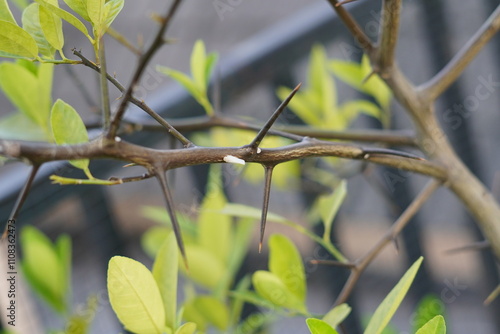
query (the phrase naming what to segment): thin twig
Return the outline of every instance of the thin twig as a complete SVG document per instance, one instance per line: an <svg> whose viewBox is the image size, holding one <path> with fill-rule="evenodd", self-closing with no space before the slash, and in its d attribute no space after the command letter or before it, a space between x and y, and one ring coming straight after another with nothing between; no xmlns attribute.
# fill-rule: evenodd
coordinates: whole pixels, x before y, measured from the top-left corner
<svg viewBox="0 0 500 334"><path fill-rule="evenodd" d="M291 100L295 94L301 87L301 83L299 83L288 96L280 105L261 129L257 135L254 139L249 145L252 149L256 150L272 126L279 116L284 110Z"/></svg>
<svg viewBox="0 0 500 334"><path fill-rule="evenodd" d="M454 254L467 251L476 251L483 250L489 248L490 248L490 244L487 240L483 240L483 241L476 242L471 244L454 248L446 250L445 253L448 254Z"/></svg>
<svg viewBox="0 0 500 334"><path fill-rule="evenodd" d="M500 29L500 4L481 27L468 41L454 57L450 61L447 65L438 72L435 76L418 88L422 91L424 96L428 96L429 99L434 100L442 94L451 84L455 82L469 64L490 40Z"/></svg>
<svg viewBox="0 0 500 334"><path fill-rule="evenodd" d="M384 0L383 3L381 29L381 33L379 39L379 45L376 58L377 60L378 73L383 77L388 75L394 63L396 45L398 36L401 7L401 0Z"/></svg>
<svg viewBox="0 0 500 334"><path fill-rule="evenodd" d="M105 52L104 38L99 39L99 51L100 75L100 83L101 101L103 129L106 133L109 130L111 118L110 100L109 95L107 75L107 68Z"/></svg>
<svg viewBox="0 0 500 334"><path fill-rule="evenodd" d="M330 266L334 266L344 268L353 269L357 266L353 263L348 263L332 260L310 260L309 262L312 264L326 265Z"/></svg>
<svg viewBox="0 0 500 334"><path fill-rule="evenodd" d="M159 124L160 124L162 129L166 130L170 133L176 138L183 143L185 147L193 146L192 142L181 134L180 132L162 117L148 106L144 101L139 100L132 96L129 99L129 101L144 111L149 115ZM77 50L73 48L73 53L77 56L82 60L82 64L90 68L99 73L101 73L99 66L98 66L84 56ZM107 78L120 92L124 93L125 89L121 83L117 79L113 77L108 73L105 74Z"/></svg>
<svg viewBox="0 0 500 334"><path fill-rule="evenodd" d="M106 34L107 34L121 44L131 51L131 52L140 57L143 53L136 47L124 36L112 27L111 26L106 30Z"/></svg>
<svg viewBox="0 0 500 334"><path fill-rule="evenodd" d="M441 184L441 182L437 180L430 180L424 188L407 208L403 212L397 220L380 240L364 255L355 262L356 266L352 271L347 281L337 299L335 305L341 304L347 301L355 285L366 268L380 252L398 236L404 227L408 224L411 219L427 201L434 192Z"/></svg>
<svg viewBox="0 0 500 334"><path fill-rule="evenodd" d="M9 217L9 221L15 221L28 195L31 188L32 184L39 169L40 165L34 164L31 169L30 173L26 182L19 194L13 208ZM8 228L9 224L7 224L2 235L2 240L6 238L8 232Z"/></svg>
<svg viewBox="0 0 500 334"><path fill-rule="evenodd" d="M139 83L141 77L147 65L155 53L164 43L164 38L163 36L182 0L174 0L167 13L150 47L139 60L139 63L135 71L131 81L122 98L122 100L111 122L109 130L106 134L106 139L111 140L115 137L129 101L133 94L134 89ZM194 146L193 145L190 140L185 137L169 124L165 121L163 124L167 127L170 133L175 137L186 147Z"/></svg>
<svg viewBox="0 0 500 334"><path fill-rule="evenodd" d="M338 15L342 20L353 36L365 51L367 54L371 55L375 48L372 42L365 33L353 17L348 13L344 7L338 5L338 0L327 0L332 6Z"/></svg>

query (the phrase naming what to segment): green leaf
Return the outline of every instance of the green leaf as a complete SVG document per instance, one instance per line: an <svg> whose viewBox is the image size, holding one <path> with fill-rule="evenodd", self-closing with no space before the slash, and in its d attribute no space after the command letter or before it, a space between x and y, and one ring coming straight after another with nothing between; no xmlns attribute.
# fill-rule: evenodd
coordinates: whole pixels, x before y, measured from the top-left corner
<svg viewBox="0 0 500 334"><path fill-rule="evenodd" d="M338 334L338 332L327 323L325 321L318 319L313 318L309 318L305 320L311 334Z"/></svg>
<svg viewBox="0 0 500 334"><path fill-rule="evenodd" d="M27 116L25 114L18 112L6 116L0 119L0 138L5 139L19 140L38 141L52 141L52 139L44 132L42 128Z"/></svg>
<svg viewBox="0 0 500 334"><path fill-rule="evenodd" d="M88 136L86 128L82 120L79 115L73 107L59 99L54 104L51 111L51 119L50 117L52 131L55 141L59 145L70 145L88 142ZM82 159L78 160L71 160L70 163L74 166L83 170L88 169L89 163L89 159Z"/></svg>
<svg viewBox="0 0 500 334"><path fill-rule="evenodd" d="M186 255L189 260L189 271L188 273L182 264L180 267L182 272L195 282L206 288L211 289L215 287L223 277L226 269L223 263L215 256L204 248L196 245L186 245Z"/></svg>
<svg viewBox="0 0 500 334"><path fill-rule="evenodd" d="M193 334L195 333L197 328L196 324L192 322L188 322L179 327L175 334Z"/></svg>
<svg viewBox="0 0 500 334"><path fill-rule="evenodd" d="M220 186L221 182L220 169L221 165L213 165L209 174L210 184L217 185L209 189L201 205L200 214L198 218L198 244L216 257L222 263L226 265L229 258L232 234L232 223L230 217L219 212L218 211L223 209L227 201Z"/></svg>
<svg viewBox="0 0 500 334"><path fill-rule="evenodd" d="M110 301L112 307L117 316L126 329L135 333L152 334L162 334L165 326L165 312L159 289L150 271L142 264L132 259L115 255L109 262L107 284Z"/></svg>
<svg viewBox="0 0 500 334"><path fill-rule="evenodd" d="M301 256L294 244L286 237L280 234L273 234L269 239L269 247L270 251L269 258L269 270L281 280L287 288L297 299L303 303L305 303L306 295L306 287L305 272Z"/></svg>
<svg viewBox="0 0 500 334"><path fill-rule="evenodd" d="M31 35L16 24L11 22L5 21L0 21L0 51L17 56L22 57L33 59L37 58L38 54L38 47L35 41Z"/></svg>
<svg viewBox="0 0 500 334"><path fill-rule="evenodd" d="M79 30L89 39L92 44L93 40L88 32L88 31L84 24L77 18L75 16L64 10L51 4L45 0L34 0L42 6L46 8L51 12L75 27L75 28Z"/></svg>
<svg viewBox="0 0 500 334"><path fill-rule="evenodd" d="M416 334L446 334L446 325L443 316L439 315L437 315L426 323L426 324L417 331Z"/></svg>
<svg viewBox="0 0 500 334"><path fill-rule="evenodd" d="M17 23L13 15L7 2L7 0L0 0L0 20L9 22L17 25Z"/></svg>
<svg viewBox="0 0 500 334"><path fill-rule="evenodd" d="M214 111L212 106L209 101L208 98L204 92L200 91L195 82L191 80L191 78L185 74L181 72L165 67L161 66L157 66L157 71L171 77L184 87L197 102L204 108L208 115L213 115Z"/></svg>
<svg viewBox="0 0 500 334"><path fill-rule="evenodd" d="M366 80L362 86L363 91L368 94L374 97L375 99L380 105L384 110L389 110L390 104L392 97L392 91L382 79L376 73ZM362 58L361 64L362 72L365 79L373 71L370 62L369 58L365 53Z"/></svg>
<svg viewBox="0 0 500 334"><path fill-rule="evenodd" d="M331 194L324 196L319 197L318 202L318 206L320 215L324 225L324 230L323 239L328 242L330 241L331 232L333 221L340 207L344 200L347 193L347 184L345 180L342 180L335 188L335 189Z"/></svg>
<svg viewBox="0 0 500 334"><path fill-rule="evenodd" d="M67 328L66 332L60 334L85 334L90 333L91 324L100 305L97 296L89 296L85 306L82 310L79 306L78 312L70 316L67 322L66 327Z"/></svg>
<svg viewBox="0 0 500 334"><path fill-rule="evenodd" d="M414 318L412 322L413 332L415 332L430 320L439 315L443 315L445 308L444 303L436 296L431 294L426 296L421 299L416 309Z"/></svg>
<svg viewBox="0 0 500 334"><path fill-rule="evenodd" d="M40 54L48 58L53 59L55 50L45 37L40 24L39 13L40 5L37 3L32 3L23 11L22 18L23 29L27 31L34 39L37 43Z"/></svg>
<svg viewBox="0 0 500 334"><path fill-rule="evenodd" d="M309 83L311 87L311 90L315 95L320 104L323 114L331 113L334 112L337 101L336 94L336 90L334 82L328 71L326 52L323 46L317 44L313 46L311 53L309 67Z"/></svg>
<svg viewBox="0 0 500 334"><path fill-rule="evenodd" d="M322 125L322 120L320 117L320 112L318 104L314 101L310 101L311 97L306 93L308 92L300 91L295 94L293 99L289 102L289 108L307 124L312 126L321 127ZM277 90L277 95L280 100L285 100L289 96L292 91L292 89L285 87L279 87Z"/></svg>
<svg viewBox="0 0 500 334"><path fill-rule="evenodd" d="M247 218L252 218L256 220L261 220L261 210L253 207L242 204L234 203L227 203L224 207L220 212L224 214L236 217ZM273 213L268 212L268 221L281 222L286 223L287 219L283 217Z"/></svg>
<svg viewBox="0 0 500 334"><path fill-rule="evenodd" d="M72 244L70 236L66 234L63 234L58 237L55 244L55 250L59 258L59 261L62 267L62 272L63 276L61 277L61 281L65 283L65 285L61 287L64 291L71 291L71 274L72 252Z"/></svg>
<svg viewBox="0 0 500 334"><path fill-rule="evenodd" d="M402 301L410 287L423 260L423 257L420 257L407 271L397 284L384 299L375 312L370 321L364 333L367 334L378 334L382 332L385 327L386 327Z"/></svg>
<svg viewBox="0 0 500 334"><path fill-rule="evenodd" d="M105 3L105 0L87 0L87 12L95 31L99 32L102 28L102 24L104 23L104 17L105 11L104 7ZM96 38L98 39L100 36L100 34L97 34Z"/></svg>
<svg viewBox="0 0 500 334"><path fill-rule="evenodd" d="M52 307L58 312L63 313L66 309L66 296L68 284L67 280L70 278L65 275L65 264L63 264L56 250L49 239L46 236L33 226L24 226L21 231L20 243L24 255L21 264L24 273L32 288Z"/></svg>
<svg viewBox="0 0 500 334"><path fill-rule="evenodd" d="M207 88L209 83L212 71L217 62L218 58L218 54L214 53L209 53L206 58L205 65L205 76L206 84Z"/></svg>
<svg viewBox="0 0 500 334"><path fill-rule="evenodd" d="M344 303L335 307L331 310L324 316L322 320L329 324L332 328L334 328L338 327L341 322L349 315L351 311L351 307Z"/></svg>
<svg viewBox="0 0 500 334"><path fill-rule="evenodd" d="M106 2L104 6L105 16L105 29L107 29L113 22L117 16L121 11L123 8L124 4L124 0L111 0L107 2Z"/></svg>
<svg viewBox="0 0 500 334"><path fill-rule="evenodd" d="M339 111L342 115L345 121L345 128L361 113L375 118L380 120L382 117L383 111L375 104L369 101L363 100L354 100L343 103L339 108Z"/></svg>
<svg viewBox="0 0 500 334"><path fill-rule="evenodd" d="M165 241L165 240L171 232L171 228L157 226L153 226L144 233L141 238L141 245L143 249L146 253L148 255L153 259L155 258L160 248Z"/></svg>
<svg viewBox="0 0 500 334"><path fill-rule="evenodd" d="M245 300L240 297L239 299L237 295L233 295L230 291L230 296L232 297L232 301L230 305L230 311L231 309L230 318L230 324L234 326L238 324L242 318L242 314L245 302ZM236 285L234 292L235 294L241 293L245 293L249 292L249 289L251 285L251 276L247 273Z"/></svg>
<svg viewBox="0 0 500 334"><path fill-rule="evenodd" d="M39 7L39 21L46 39L50 44L53 47L57 50L62 50L64 43L64 37L62 29L62 21L60 17L54 14L46 7ZM53 3L57 5L57 1Z"/></svg>
<svg viewBox="0 0 500 334"><path fill-rule="evenodd" d="M306 312L305 306L303 302L297 298L295 294L291 293L282 280L276 275L270 272L259 270L254 273L252 277L252 282L255 289L258 294L275 305L302 312Z"/></svg>
<svg viewBox="0 0 500 334"><path fill-rule="evenodd" d="M15 107L26 115L43 129L48 129L48 120L50 108L46 108L40 95L40 87L38 79L35 74L21 65L16 63L2 63L0 66L0 86L6 95Z"/></svg>
<svg viewBox="0 0 500 334"><path fill-rule="evenodd" d="M197 90L206 95L207 82L206 73L206 53L205 46L202 40L196 40L191 56L191 72L193 79L193 81L197 88Z"/></svg>
<svg viewBox="0 0 500 334"><path fill-rule="evenodd" d="M155 280L158 285L165 310L165 324L174 331L176 327L177 293L178 265L178 249L174 233L170 233L157 253L152 272Z"/></svg>
<svg viewBox="0 0 500 334"><path fill-rule="evenodd" d="M217 299L211 296L199 296L194 299L193 304L198 313L208 322L220 330L226 330L229 324L229 311L226 305Z"/></svg>
<svg viewBox="0 0 500 334"><path fill-rule="evenodd" d="M28 5L29 4L28 0L12 0L12 1L21 11L25 9Z"/></svg>
<svg viewBox="0 0 500 334"><path fill-rule="evenodd" d="M91 21L88 15L87 10L87 1L85 0L64 0L64 1L72 10L78 14L85 20L89 22Z"/></svg>

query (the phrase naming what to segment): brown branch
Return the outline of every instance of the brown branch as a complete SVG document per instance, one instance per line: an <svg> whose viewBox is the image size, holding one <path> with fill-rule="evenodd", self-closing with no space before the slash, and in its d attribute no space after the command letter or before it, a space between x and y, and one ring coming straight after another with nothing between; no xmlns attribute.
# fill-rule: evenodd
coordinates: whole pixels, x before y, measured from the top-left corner
<svg viewBox="0 0 500 334"><path fill-rule="evenodd" d="M328 0L328 1L349 30L360 46L364 49L367 54L371 55L375 49L372 42L364 32L357 22L344 7L340 6L338 0Z"/></svg>
<svg viewBox="0 0 500 334"><path fill-rule="evenodd" d="M441 182L437 180L431 180L418 195L414 200L405 210L381 239L363 256L354 262L355 266L352 270L347 282L344 286L335 303L336 306L347 301L354 287L362 274L367 267L380 252L398 236L411 219L420 209L423 205L438 188L441 184Z"/></svg>
<svg viewBox="0 0 500 334"><path fill-rule="evenodd" d="M169 25L174 15L182 0L174 0L167 13L149 49L140 57L139 62L131 81L122 98L122 100L111 122L109 130L106 134L106 138L112 141L115 137L129 101L133 94L134 89L138 84L143 73L148 63L159 48L163 45L164 41L163 36ZM182 143L186 147L194 146L190 141L164 120L163 125L167 127L169 132Z"/></svg>
<svg viewBox="0 0 500 334"><path fill-rule="evenodd" d="M100 79L101 106L102 110L101 109L102 115L103 129L106 133L110 127L111 115L110 102L108 85L107 74L106 65L107 67L105 52L105 46L104 39L102 38L98 41L99 45L99 63L102 70L99 77Z"/></svg>
<svg viewBox="0 0 500 334"><path fill-rule="evenodd" d="M447 65L438 72L435 76L418 88L422 91L424 96L428 96L429 100L434 100L442 94L451 84L455 82L469 64L490 40L500 29L500 4L496 9L484 23L480 28L451 60Z"/></svg>
<svg viewBox="0 0 500 334"><path fill-rule="evenodd" d="M392 167L415 172L440 179L445 179L447 174L445 169L438 164L425 160L405 157L403 152L384 150L384 154L376 154L371 156L366 153L374 150L370 148L366 149L359 146L312 139L306 139L298 143L276 148L263 148L257 155L249 146L237 147L193 147L184 149L164 150L157 150L139 146L125 142L119 138L112 142L100 138L85 144L59 146L46 143L6 140L0 140L0 155L16 159L24 158L39 164L50 161L61 160L108 158L120 160L143 166L149 170L154 165L160 164L166 169L171 169L201 164L218 163L224 163L224 157L230 155L249 162L264 164L277 164L288 161L310 157L330 156L372 162Z"/></svg>
<svg viewBox="0 0 500 334"><path fill-rule="evenodd" d="M401 0L384 0L383 3L381 29L381 33L379 39L379 44L376 57L377 71L382 77L390 75L390 72L394 63L395 52L399 30L399 26L401 7Z"/></svg>

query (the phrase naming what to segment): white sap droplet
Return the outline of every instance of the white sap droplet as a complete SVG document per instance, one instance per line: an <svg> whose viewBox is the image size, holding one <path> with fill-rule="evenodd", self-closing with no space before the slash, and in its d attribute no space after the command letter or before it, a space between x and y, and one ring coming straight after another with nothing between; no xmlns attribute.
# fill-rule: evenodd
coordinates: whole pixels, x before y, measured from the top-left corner
<svg viewBox="0 0 500 334"><path fill-rule="evenodd" d="M114 138L116 142L121 142L121 138L117 136Z"/></svg>
<svg viewBox="0 0 500 334"><path fill-rule="evenodd" d="M257 154L261 153L262 152L261 148L257 148Z"/></svg>
<svg viewBox="0 0 500 334"><path fill-rule="evenodd" d="M231 155L228 155L223 158L223 159L225 162L230 163L245 165L245 161L244 160Z"/></svg>

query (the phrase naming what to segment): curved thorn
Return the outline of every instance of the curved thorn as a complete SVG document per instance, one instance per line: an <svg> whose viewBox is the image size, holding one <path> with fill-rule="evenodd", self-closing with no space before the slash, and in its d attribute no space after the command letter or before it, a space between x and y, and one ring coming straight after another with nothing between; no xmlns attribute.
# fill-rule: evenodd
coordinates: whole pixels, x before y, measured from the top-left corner
<svg viewBox="0 0 500 334"><path fill-rule="evenodd" d="M264 195L263 200L263 205L261 218L260 231L260 235L259 248L258 250L261 254L264 236L268 210L269 204L271 184L272 174L274 165L264 165L265 173Z"/></svg>
<svg viewBox="0 0 500 334"><path fill-rule="evenodd" d="M180 228L175 212L174 205L171 193L169 189L166 176L165 171L161 170L156 172L155 175L158 180L164 196L166 207L170 217L173 229L179 249L185 264L187 270L188 268L188 264L181 232Z"/></svg>
<svg viewBox="0 0 500 334"><path fill-rule="evenodd" d="M27 180L23 188L19 194L15 204L11 213L8 221L12 221L16 219L21 209L21 208L25 201L31 188L32 184L39 169L40 165L33 165ZM7 236L8 228L9 224L7 223L1 238L3 241Z"/></svg>
<svg viewBox="0 0 500 334"><path fill-rule="evenodd" d="M301 87L301 83L299 83L288 96L279 106L274 112L269 119L261 129L249 146L254 149L257 149L261 142L264 138L274 123L289 103L295 94Z"/></svg>

